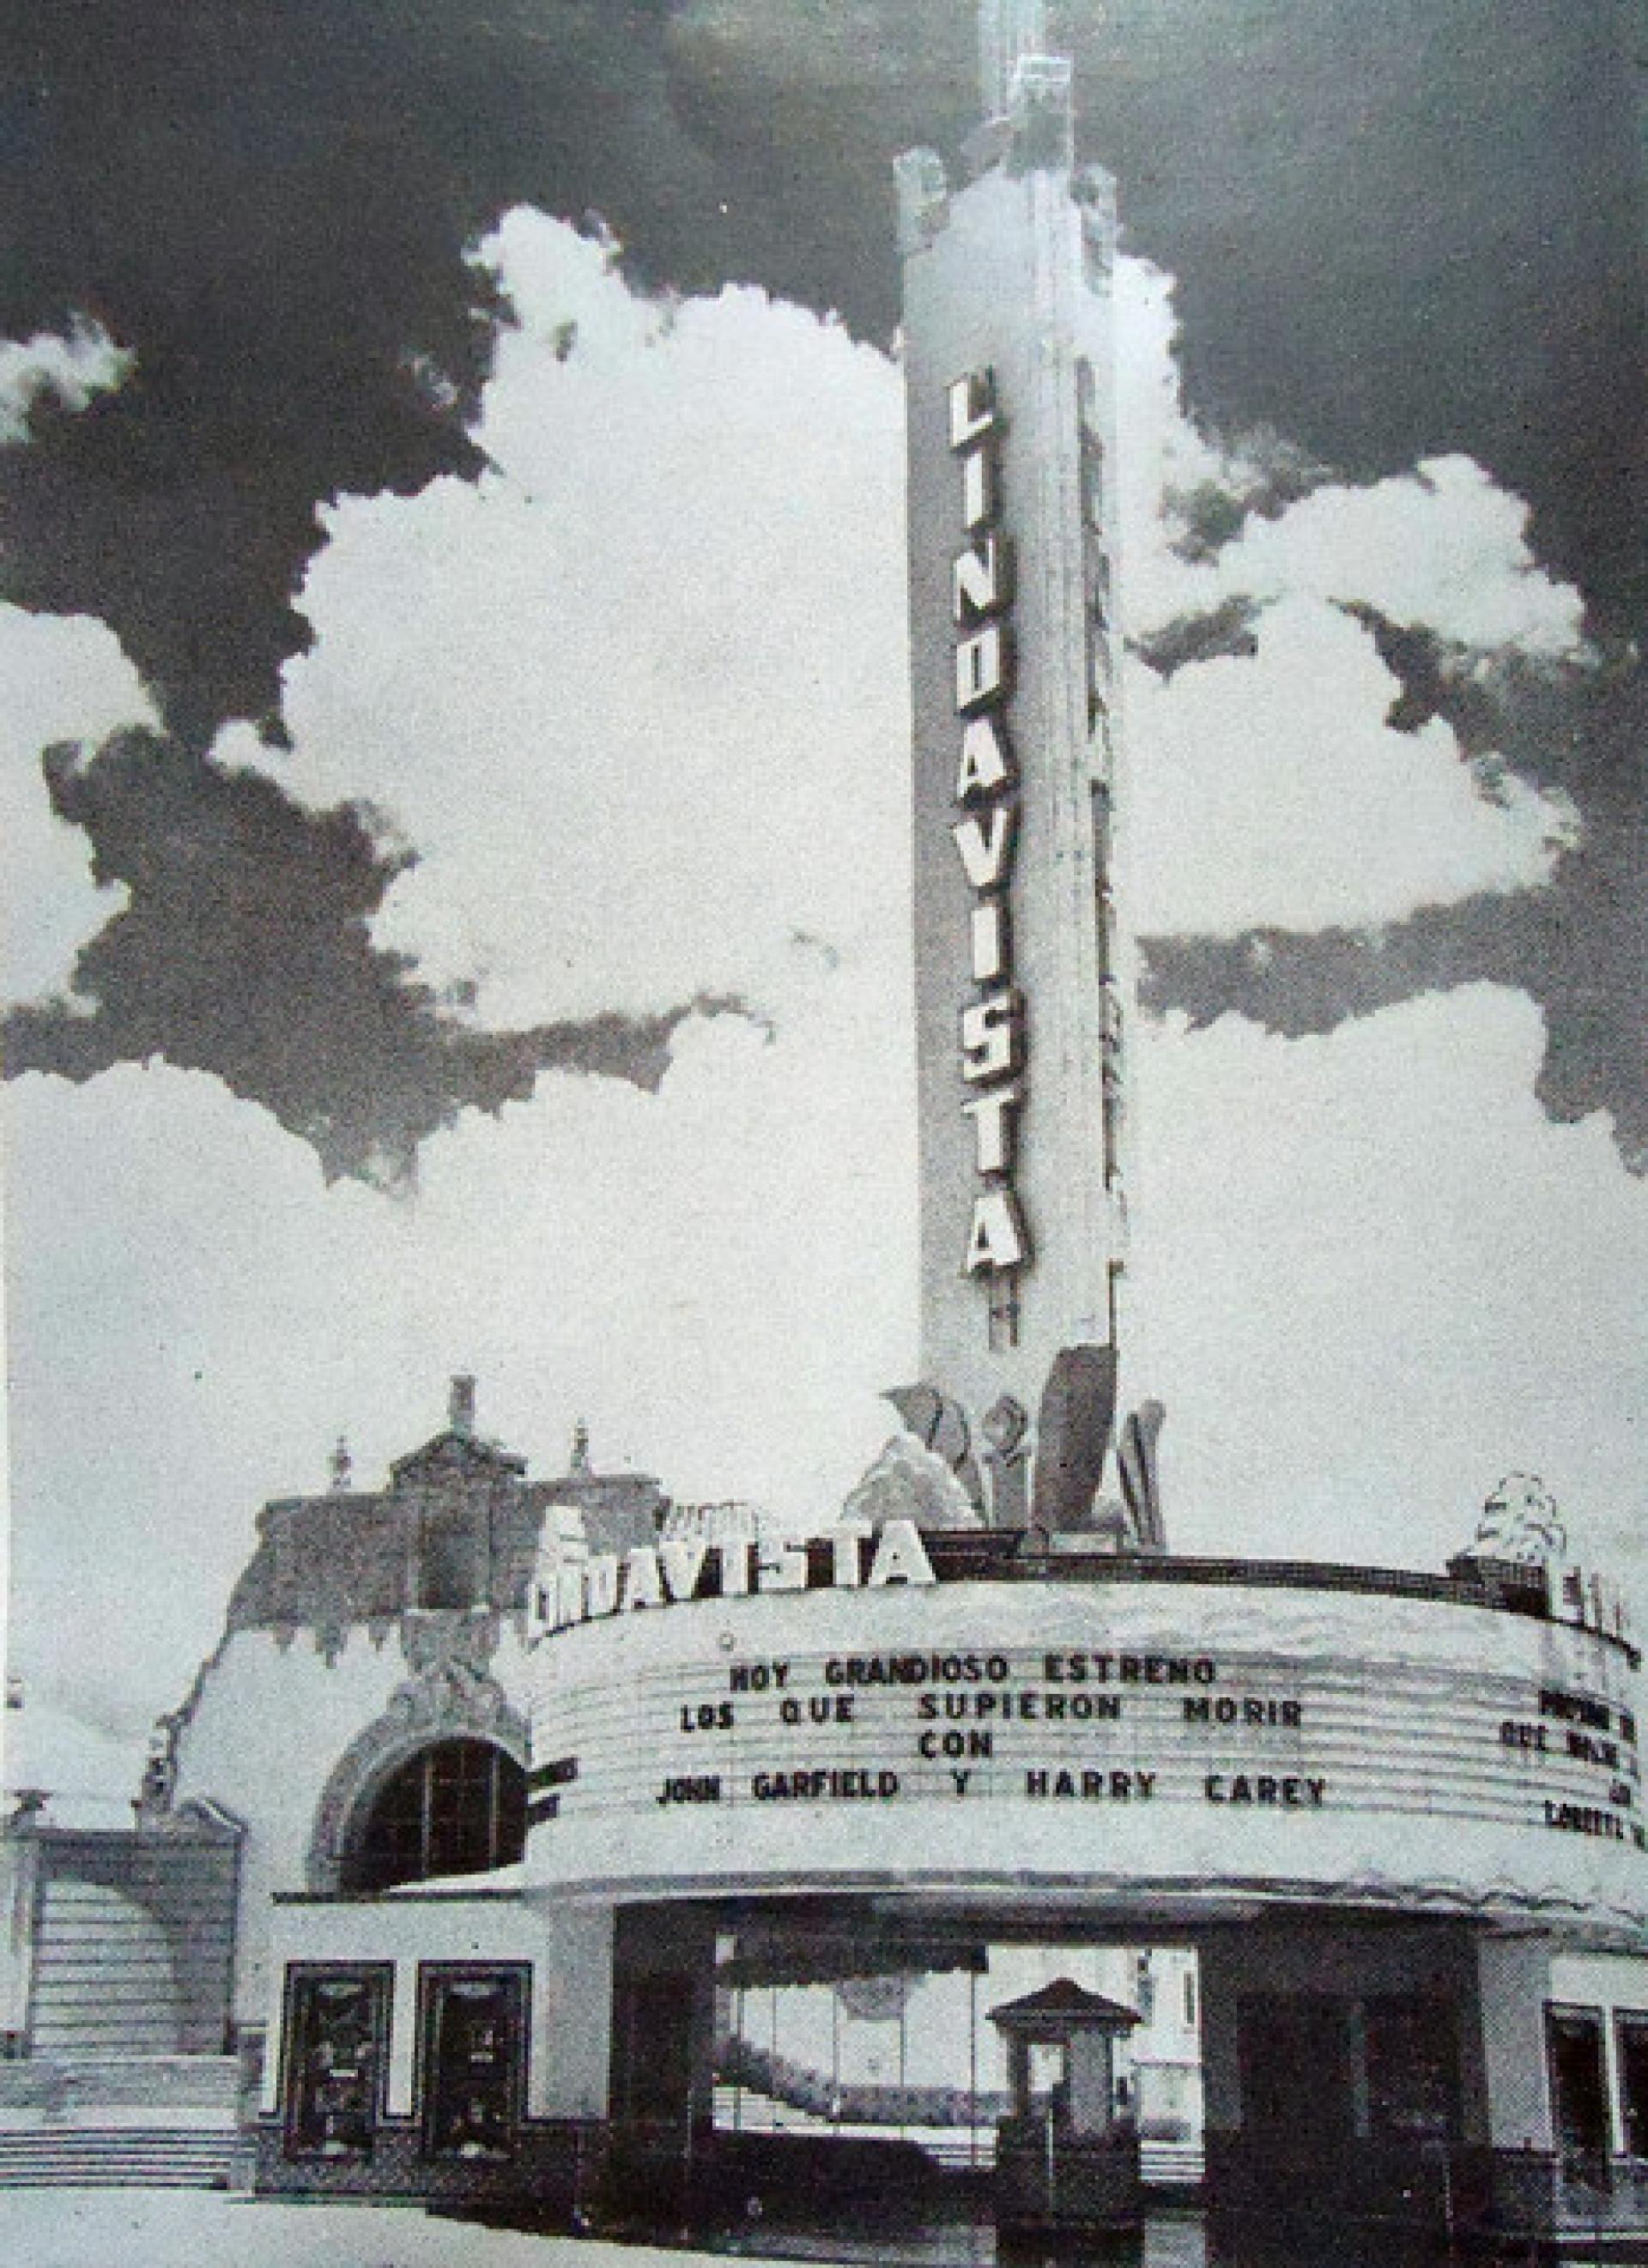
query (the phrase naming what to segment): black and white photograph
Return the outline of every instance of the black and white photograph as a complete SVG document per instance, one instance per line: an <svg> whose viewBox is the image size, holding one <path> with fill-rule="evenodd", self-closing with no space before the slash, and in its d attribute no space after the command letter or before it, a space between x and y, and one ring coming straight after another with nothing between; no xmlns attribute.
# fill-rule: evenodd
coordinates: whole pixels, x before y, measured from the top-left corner
<svg viewBox="0 0 1648 2268"><path fill-rule="evenodd" d="M0 724L5 1507L0 1538L0 2255L18 2268L629 2268L668 2257L948 2268L1378 2268L1648 2260L1648 788L1647 14L1621 0L11 0L0 72Z"/></svg>

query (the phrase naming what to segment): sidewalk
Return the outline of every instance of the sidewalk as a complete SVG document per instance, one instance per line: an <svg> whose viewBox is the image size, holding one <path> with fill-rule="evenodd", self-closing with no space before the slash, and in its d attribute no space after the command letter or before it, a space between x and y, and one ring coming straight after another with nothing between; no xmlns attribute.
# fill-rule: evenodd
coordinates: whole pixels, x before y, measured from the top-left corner
<svg viewBox="0 0 1648 2268"><path fill-rule="evenodd" d="M495 2230L429 2216L417 2207L400 2208L271 2204L211 2191L19 2188L0 2190L0 2259L10 2268L726 2268L726 2256Z"/></svg>
<svg viewBox="0 0 1648 2268"><path fill-rule="evenodd" d="M429 2215L418 2206L292 2205L193 2190L28 2188L0 2188L0 2261L7 2268L935 2268L937 2263L988 2268L995 2250L989 2229L947 2228L836 2247L828 2237L774 2231L766 2251L755 2231L714 2252L495 2229ZM1206 2268L1200 2216L1168 2211L1149 2216L1135 2268ZM1313 2256L1297 2268L1333 2268L1332 2261Z"/></svg>

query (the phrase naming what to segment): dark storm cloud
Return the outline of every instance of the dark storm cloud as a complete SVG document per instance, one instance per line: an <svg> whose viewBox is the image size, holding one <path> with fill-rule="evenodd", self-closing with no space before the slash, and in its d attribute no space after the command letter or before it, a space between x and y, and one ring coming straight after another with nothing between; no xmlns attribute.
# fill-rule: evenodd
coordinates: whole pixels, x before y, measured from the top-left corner
<svg viewBox="0 0 1648 2268"><path fill-rule="evenodd" d="M299 810L262 774L227 770L156 733L135 729L115 735L84 766L71 744L50 749L45 762L55 812L88 835L98 882L125 884L130 902L77 957L72 1000L17 1009L6 1021L7 1068L88 1079L116 1062L155 1057L214 1073L314 1145L329 1177L350 1174L391 1186L410 1179L419 1143L468 1106L492 1110L528 1094L545 1069L601 1074L654 1090L668 1065L671 1037L688 1013L739 1012L736 1002L703 999L653 1017L605 1015L499 1035L469 1028L416 978L407 958L373 947L368 928L390 884L414 861L412 852L386 845L371 811L350 804L316 814Z"/></svg>
<svg viewBox="0 0 1648 2268"><path fill-rule="evenodd" d="M1225 545L1237 538L1252 518L1272 519L1334 477L1333 470L1267 427L1250 428L1230 451L1223 477L1202 481L1192 489L1170 490L1163 501L1174 551L1192 563L1210 563Z"/></svg>
<svg viewBox="0 0 1648 2268"><path fill-rule="evenodd" d="M1341 610L1366 628L1400 688L1386 717L1392 728L1415 733L1435 717L1448 725L1467 760L1502 759L1526 779L1578 793L1594 806L1607 801L1609 788L1626 785L1648 754L1634 733L1637 659L1630 650L1613 645L1603 656L1563 662L1504 649L1484 654L1440 637L1422 625L1400 624L1363 602L1348 602Z"/></svg>
<svg viewBox="0 0 1648 2268"><path fill-rule="evenodd" d="M1258 653L1257 622L1261 609L1257 600L1236 593L1208 612L1175 617L1157 630L1132 643L1134 652L1166 682L1182 667L1222 656L1250 658Z"/></svg>
<svg viewBox="0 0 1648 2268"><path fill-rule="evenodd" d="M414 490L440 472L474 474L481 460L462 431L485 367L488 337L462 256L465 239L517 189L533 137L569 160L563 198L576 212L600 187L600 118L612 122L619 167L638 164L624 144L658 114L656 12L619 6L542 9L543 39L507 40L473 8L294 0L260 9L221 0L120 0L95 8L43 0L28 36L8 43L9 207L18 246L0 303L0 327L16 334L85 308L138 357L134 378L81 417L37 421L37 442L0 467L11 533L8 595L34 608L95 613L112 624L178 731L197 741L226 715L267 716L277 705L278 666L307 636L290 597L320 537L314 505L337 491ZM619 72L621 44L632 26L634 67ZM657 152L667 195L669 137Z"/></svg>
<svg viewBox="0 0 1648 2268"><path fill-rule="evenodd" d="M17 336L87 311L139 357L133 379L0 466L11 532L9 593L23 604L108 620L183 733L274 708L279 665L307 634L289 601L319 535L314 506L337 491L406 490L478 462L464 434L487 354L464 248L512 201L610 222L641 279L690 291L750 279L886 337L898 313L888 161L914 138L953 148L974 107L971 0L289 0L267 10L222 0L118 0L97 8L37 0L6 49L6 206L14 239L0 292L0 329ZM1611 609L1636 567L1636 166L1622 10L1551 11L1544 0L1117 0L1053 11L1078 58L1084 150L1119 172L1130 239L1179 277L1192 400L1225 431L1278 434L1278 472L1316 457L1362 479L1463 447L1536 504L1541 553Z"/></svg>
<svg viewBox="0 0 1648 2268"><path fill-rule="evenodd" d="M40 409L29 446L0 451L5 595L33 609L94 614L115 628L185 746L198 751L225 717L256 718L275 742L280 666L308 636L292 597L320 539L316 504L341 492L404 491L480 466L467 435L491 335L464 250L513 202L610 224L639 281L692 292L751 280L887 340L898 313L888 161L914 140L952 154L975 109L972 0L23 0L0 60L0 207L7 216L0 331L18 337L88 314L137 357L133 376L76 416ZM1540 557L1581 585L1603 635L1630 628L1641 600L1639 178L1628 10L1524 0L1075 0L1051 11L1055 38L1076 53L1083 151L1119 174L1129 242L1178 277L1188 399L1219 432L1286 436L1238 482L1179 500L1183 542L1205 555L1323 464L1359 481L1462 449L1531 504ZM91 949L106 1001L77 1044L126 1049L145 1031L177 1061L225 1049L203 998L167 969L196 950L187 897L170 892ZM255 955L245 978L274 1018L229 1057L244 1092L280 1088L287 1057L331 1064L298 1119L354 1123L358 1057L327 1035L332 1000L268 991ZM428 1078L430 1004L407 969L379 961L355 964L388 1092L422 1094L405 1127L468 1090ZM1574 784L1601 867L1622 877L1636 795L1585 770ZM211 784L166 805L168 836L198 870L225 850ZM268 824L269 891L297 898L312 850L303 814L288 810ZM478 1042L465 1059L481 1086L517 1074ZM343 898L332 951L349 962L360 916Z"/></svg>
<svg viewBox="0 0 1648 2268"><path fill-rule="evenodd" d="M1611 617L1642 595L1640 351L1644 291L1637 253L1644 178L1635 96L1640 65L1625 8L1556 9L1540 0L1052 0L1051 37L1075 56L1081 152L1117 173L1127 241L1178 278L1188 394L1201 419L1272 460L1279 502L1313 460L1360 481L1402 470L1423 456L1464 449L1535 506L1535 548ZM872 167L905 137L952 149L973 107L971 0L850 0L824 9L787 0L698 0L676 13L679 114L716 150L724 180L759 184L773 236L811 246L828 222L830 298L855 322L883 331L896 315L884 194ZM769 243L744 217L721 240L771 283ZM868 223L856 261L843 261L843 236ZM1269 509L1259 478L1250 508ZM812 260L815 298L826 261Z"/></svg>
<svg viewBox="0 0 1648 2268"><path fill-rule="evenodd" d="M1450 909L1424 909L1407 921L1363 932L1335 929L1308 934L1258 929L1233 940L1160 939L1146 941L1146 1000L1157 1008L1179 1007L1200 1027L1233 1012L1290 1039L1330 1032L1346 1020L1419 996L1483 980L1528 991L1546 1012L1548 1042L1536 1093L1552 1118L1572 1123L1600 1109L1610 1112L1622 1159L1636 1173L1648 1172L1648 1101L1638 1064L1648 1037L1640 997L1600 979L1597 947L1578 932L1557 891L1509 900L1482 895ZM1639 920L1634 924L1637 949L1648 944Z"/></svg>

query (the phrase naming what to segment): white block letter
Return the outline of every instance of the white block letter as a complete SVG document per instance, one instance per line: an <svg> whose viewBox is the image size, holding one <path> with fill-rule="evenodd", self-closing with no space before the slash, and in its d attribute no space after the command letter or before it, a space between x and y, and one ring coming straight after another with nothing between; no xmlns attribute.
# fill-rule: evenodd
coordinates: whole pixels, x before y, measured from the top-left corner
<svg viewBox="0 0 1648 2268"><path fill-rule="evenodd" d="M976 794L989 792L1012 780L1014 775L1009 749L995 716L987 713L970 718L964 725L956 789L956 800L964 801Z"/></svg>
<svg viewBox="0 0 1648 2268"><path fill-rule="evenodd" d="M972 637L957 644L955 659L957 709L963 714L997 697L1004 688L1006 668L1006 648L1001 625L991 622Z"/></svg>
<svg viewBox="0 0 1648 2268"><path fill-rule="evenodd" d="M667 1540L659 1546L659 1553L663 1574L671 1599L676 1601L690 1599L695 1593L707 1553L707 1545L695 1538Z"/></svg>
<svg viewBox="0 0 1648 2268"><path fill-rule="evenodd" d="M889 1519L882 1530L868 1579L868 1586L876 1588L896 1581L931 1586L936 1578L914 1522L906 1518Z"/></svg>
<svg viewBox="0 0 1648 2268"><path fill-rule="evenodd" d="M978 1084L1012 1073L1018 1068L1022 1035L1022 999L1013 988L1003 988L964 1009L961 1018L962 1076L969 1084Z"/></svg>
<svg viewBox="0 0 1648 2268"><path fill-rule="evenodd" d="M616 1553L591 1555L586 1568L586 1611L588 1618L594 1619L615 1613L617 1609L620 1562Z"/></svg>
<svg viewBox="0 0 1648 2268"><path fill-rule="evenodd" d="M1007 1086L991 1091L963 1105L964 1111L973 1118L975 1131L975 1166L980 1175L1007 1172L1010 1167L1012 1152L1010 1113L1023 1098L1017 1087Z"/></svg>
<svg viewBox="0 0 1648 2268"><path fill-rule="evenodd" d="M808 1587L809 1572L807 1551L803 1544L783 1543L778 1546L765 1545L760 1548L757 1565L757 1587L762 1590L802 1590Z"/></svg>
<svg viewBox="0 0 1648 2268"><path fill-rule="evenodd" d="M963 460L963 519L964 529L970 534L988 526L996 517L997 487L995 453L993 445L987 440Z"/></svg>
<svg viewBox="0 0 1648 2268"><path fill-rule="evenodd" d="M1014 1194L1004 1186L980 1191L975 1199L963 1272L972 1275L981 1270L1000 1270L1022 1266L1028 1252L1022 1219Z"/></svg>
<svg viewBox="0 0 1648 2268"><path fill-rule="evenodd" d="M994 372L987 367L952 382L948 390L950 445L953 450L961 450L995 423Z"/></svg>
<svg viewBox="0 0 1648 2268"><path fill-rule="evenodd" d="M629 1611L661 1606L664 1603L657 1551L653 1546L633 1547L625 1556L624 1605Z"/></svg>
<svg viewBox="0 0 1648 2268"><path fill-rule="evenodd" d="M1010 595L1010 563L1007 543L992 534L979 539L972 548L957 556L952 567L952 609L955 623L964 626L1004 607Z"/></svg>
<svg viewBox="0 0 1648 2268"><path fill-rule="evenodd" d="M1009 802L999 802L989 806L987 830L976 815L953 824L951 831L970 887L982 893L1003 883L1010 872L1014 845L1016 807Z"/></svg>
<svg viewBox="0 0 1648 2268"><path fill-rule="evenodd" d="M839 1587L858 1587L861 1579L861 1544L871 1532L864 1522L843 1521L831 1532L833 1582Z"/></svg>

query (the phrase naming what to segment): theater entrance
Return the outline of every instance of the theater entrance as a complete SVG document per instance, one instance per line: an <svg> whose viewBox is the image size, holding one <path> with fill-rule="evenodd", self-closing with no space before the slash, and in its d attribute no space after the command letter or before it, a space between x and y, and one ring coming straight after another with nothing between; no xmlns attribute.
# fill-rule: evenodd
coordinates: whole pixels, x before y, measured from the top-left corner
<svg viewBox="0 0 1648 2268"><path fill-rule="evenodd" d="M918 1921L853 1908L787 1914L678 1907L632 1910L621 1918L614 1999L612 2138L617 2188L657 2226L878 2230L891 2244L947 2228L994 2228L1005 2179L1021 2219L1052 2168L1052 2195L1060 2213L1095 2196L1094 2143L1113 2133L1118 2152L1158 2193L1193 2197L1201 2175L1200 1986L1191 1947L1109 1942L1072 1932Z"/></svg>
<svg viewBox="0 0 1648 2268"><path fill-rule="evenodd" d="M1201 2088L1197 1962L1190 1948L1100 1944L1066 1938L1037 1942L897 1936L794 1944L748 1931L724 1934L718 1948L714 2116L717 2134L809 2136L846 2142L872 2139L913 2146L936 2167L977 2176L994 2166L1001 2126L1024 2109L1014 2097L1015 2065L1022 2066L1024 2091L1041 2110L1058 2103L1068 2050L1052 2036L1018 2039L991 2020L997 2011L1062 1984L1136 2019L1120 2027L1109 2101L1154 2145L1152 2172L1183 2184L1199 2175Z"/></svg>
<svg viewBox="0 0 1648 2268"><path fill-rule="evenodd" d="M1215 2255L1245 2263L1266 2231L1297 2228L1306 2258L1323 2228L1427 2242L1491 2212L1502 2147L1489 2121L1478 1933L1461 1922L1281 1909L1203 1917L1064 1904L972 1910L889 1897L632 1907L620 1917L614 2005L612 2146L625 2198L648 2199L650 2219L704 2232L757 2222L818 2234L854 2229L905 2244L941 2228L1035 2227L1046 2197L1056 2226L1081 2191L1115 2197L1121 2158L1132 2150L1147 2212L1165 2200L1204 2209Z"/></svg>

